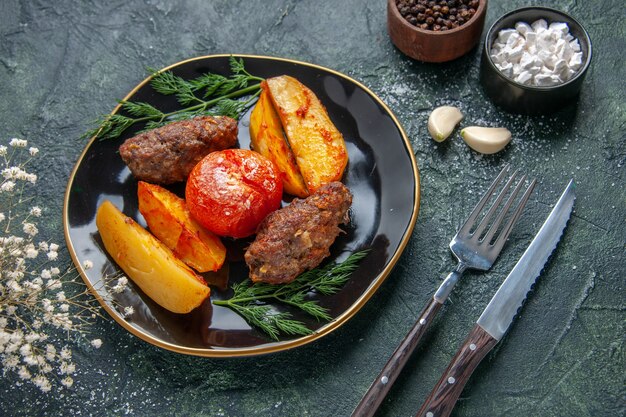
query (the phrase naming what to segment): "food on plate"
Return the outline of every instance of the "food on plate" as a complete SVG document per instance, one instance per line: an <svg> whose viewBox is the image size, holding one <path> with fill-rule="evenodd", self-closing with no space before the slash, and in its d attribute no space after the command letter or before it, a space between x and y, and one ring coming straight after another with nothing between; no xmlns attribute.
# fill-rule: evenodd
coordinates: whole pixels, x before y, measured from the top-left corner
<svg viewBox="0 0 626 417"><path fill-rule="evenodd" d="M506 128L490 127L471 126L462 129L460 133L467 145L479 153L487 154L491 154L501 151L511 140L512 136L510 131Z"/></svg>
<svg viewBox="0 0 626 417"><path fill-rule="evenodd" d="M428 119L428 130L433 139L438 142L441 142L448 138L454 129L460 122L463 118L463 115L457 107L449 106L442 106L433 110Z"/></svg>
<svg viewBox="0 0 626 417"><path fill-rule="evenodd" d="M285 139L280 119L274 108L265 83L263 83L262 91L258 100L250 116L250 136L252 148L270 159L275 164L277 168L283 175L283 187L285 192L291 195L302 197L308 196L309 192L296 161L295 157Z"/></svg>
<svg viewBox="0 0 626 417"><path fill-rule="evenodd" d="M223 116L202 116L170 123L164 126L141 133L134 137L127 140L121 145L119 150L122 158L136 179L158 184L168 184L184 181L195 165L205 156L211 152L233 147L237 141L238 128L237 121L229 117Z"/></svg>
<svg viewBox="0 0 626 417"><path fill-rule="evenodd" d="M296 162L307 186L309 193L312 193L326 183L340 180L348 161L348 155L343 136L332 122L324 106L310 89L294 78L286 75L268 78L261 87L267 90L275 109L279 116L290 147L295 157Z"/></svg>
<svg viewBox="0 0 626 417"><path fill-rule="evenodd" d="M269 159L254 151L243 149L230 149L211 153L196 165L190 174L186 184L185 197L189 210L194 219L207 229L220 236L240 238L252 235L261 221L271 212L279 208L281 203L283 187L280 173Z"/></svg>
<svg viewBox="0 0 626 417"><path fill-rule="evenodd" d="M109 201L104 201L97 210L96 219L96 224L106 251L135 284L139 286L145 294L158 304L166 309L175 313L187 313L200 305L210 294L210 290L202 278L175 256L165 245L130 218L126 216Z"/></svg>
<svg viewBox="0 0 626 417"><path fill-rule="evenodd" d="M268 215L258 228L256 239L251 243L244 256L250 270L251 281L278 284L291 282L302 272L316 267L330 254L329 249L341 231L339 225L349 222L348 211L352 202L352 194L346 186L339 182L332 182L321 187L313 194L305 199L294 199L291 204Z"/></svg>
<svg viewBox="0 0 626 417"><path fill-rule="evenodd" d="M197 223L191 216L184 200L161 186L139 181L138 186L138 194L139 210L145 219L152 234L167 246L179 259L199 272L216 271L223 265L226 254L226 250L220 239Z"/></svg>

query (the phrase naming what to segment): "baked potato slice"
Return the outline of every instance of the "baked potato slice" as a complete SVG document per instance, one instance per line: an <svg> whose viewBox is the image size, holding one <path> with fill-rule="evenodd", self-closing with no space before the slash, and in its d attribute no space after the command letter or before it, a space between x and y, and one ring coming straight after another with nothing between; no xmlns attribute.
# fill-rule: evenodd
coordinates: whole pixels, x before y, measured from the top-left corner
<svg viewBox="0 0 626 417"><path fill-rule="evenodd" d="M262 82L262 91L258 100L250 116L250 136L253 149L271 160L282 174L283 186L284 191L288 194L303 198L307 197L309 193L308 189L300 172L294 156L285 139L280 119L273 106L266 83Z"/></svg>
<svg viewBox="0 0 626 417"><path fill-rule="evenodd" d="M348 161L348 155L343 136L332 122L324 106L312 91L296 79L290 76L284 75L267 79L266 83L274 108L278 114L290 147L294 155L310 194L326 183L341 180Z"/></svg>
<svg viewBox="0 0 626 417"><path fill-rule="evenodd" d="M138 192L139 210L147 222L150 232L168 247L180 259L186 264L199 272L216 271L221 268L225 260L226 250L219 237L207 230L195 221L191 216L184 200L161 186L139 181L138 186Z"/></svg>
<svg viewBox="0 0 626 417"><path fill-rule="evenodd" d="M104 201L97 210L96 219L96 224L105 248L108 253L133 282L140 287L145 294L158 304L166 309L175 313L187 313L202 304L210 294L210 290L202 278L180 260L160 241L130 218L126 216L109 201Z"/></svg>

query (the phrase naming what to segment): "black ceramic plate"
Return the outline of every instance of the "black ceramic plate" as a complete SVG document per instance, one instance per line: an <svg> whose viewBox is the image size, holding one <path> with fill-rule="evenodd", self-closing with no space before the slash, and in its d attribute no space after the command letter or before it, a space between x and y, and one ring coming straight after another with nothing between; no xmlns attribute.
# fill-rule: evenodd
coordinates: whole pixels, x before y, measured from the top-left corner
<svg viewBox="0 0 626 417"><path fill-rule="evenodd" d="M131 333L150 343L176 352L205 356L237 356L267 353L296 347L317 339L336 329L356 313L378 288L390 272L410 238L419 210L419 176L413 153L405 133L395 117L384 103L362 84L340 73L314 65L285 59L254 56L242 56L247 71L256 76L269 77L284 74L293 76L312 89L326 107L332 120L343 134L348 148L349 162L343 181L354 194L350 225L332 246L329 261L340 261L356 250L367 248L371 250L342 290L333 296L318 296L319 303L328 309L333 319L330 323L322 323L299 316L314 332L306 337L288 337L276 342L251 327L232 310L214 305L209 300L191 313L183 315L171 313L157 305L132 284L129 289L116 298L121 305L134 307L135 313L126 320L108 300L112 297L102 287L101 276L117 272L118 268L104 251L95 223L96 208L105 200L110 200L126 214L146 226L137 208L137 183L119 157L118 148L123 141L133 135L133 130L116 140L92 140L81 155L70 178L66 192L64 208L64 226L68 248L84 280L112 317ZM229 74L229 55L193 58L166 68L186 79L193 79L206 72ZM173 110L177 108L176 100L155 93L146 78L124 100L148 102L162 109ZM231 284L246 278L248 271L236 248L229 248L229 261L223 273L228 273ZM249 112L239 121L239 147L249 148ZM212 288L211 299L227 298L230 291ZM85 271L82 265L85 260L93 262L94 268Z"/></svg>

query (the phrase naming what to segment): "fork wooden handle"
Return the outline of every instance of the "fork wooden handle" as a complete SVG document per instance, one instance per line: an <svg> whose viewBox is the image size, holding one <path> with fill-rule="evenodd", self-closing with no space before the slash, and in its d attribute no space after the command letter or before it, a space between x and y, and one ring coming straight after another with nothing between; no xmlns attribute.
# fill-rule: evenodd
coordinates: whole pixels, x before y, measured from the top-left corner
<svg viewBox="0 0 626 417"><path fill-rule="evenodd" d="M498 341L490 335L477 324L476 324L468 336L451 361L449 365L416 415L416 417L445 417L449 416L457 401L466 383L477 366Z"/></svg>
<svg viewBox="0 0 626 417"><path fill-rule="evenodd" d="M378 376L374 381L352 414L353 417L369 417L373 416L418 344L423 335L442 305L432 297L429 302L423 310L418 320L394 352Z"/></svg>

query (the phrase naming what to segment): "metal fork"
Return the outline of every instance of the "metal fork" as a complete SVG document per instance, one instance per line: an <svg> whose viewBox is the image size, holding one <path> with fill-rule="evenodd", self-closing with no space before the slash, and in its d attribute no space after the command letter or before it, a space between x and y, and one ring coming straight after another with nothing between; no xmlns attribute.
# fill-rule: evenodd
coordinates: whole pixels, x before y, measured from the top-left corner
<svg viewBox="0 0 626 417"><path fill-rule="evenodd" d="M353 413L353 417L373 416L410 357L426 330L465 270L472 269L485 271L490 268L501 251L514 225L518 219L535 186L535 180L531 181L506 223L500 227L510 209L526 182L526 175L522 176L509 194L518 174L517 170L511 175L492 205L478 224L477 220L499 185L511 169L508 164L499 174L450 243L450 248L458 261L457 267L445 279L423 310L418 320L394 352ZM500 210L500 207L508 193L508 197Z"/></svg>

